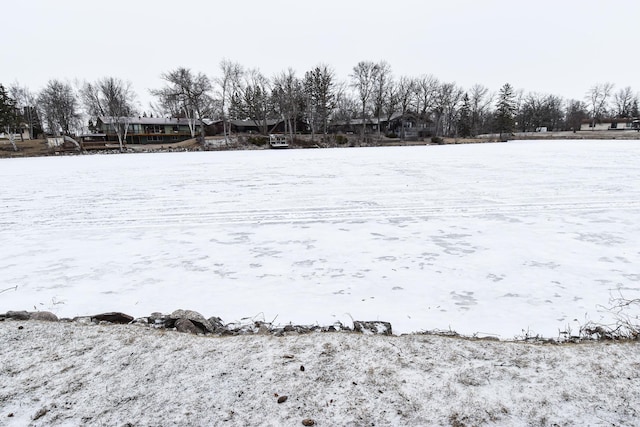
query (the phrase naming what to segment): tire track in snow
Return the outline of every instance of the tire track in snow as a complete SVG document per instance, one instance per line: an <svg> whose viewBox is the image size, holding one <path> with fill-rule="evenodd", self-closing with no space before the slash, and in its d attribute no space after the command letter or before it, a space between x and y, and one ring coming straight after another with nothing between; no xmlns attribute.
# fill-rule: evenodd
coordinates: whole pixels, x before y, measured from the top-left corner
<svg viewBox="0 0 640 427"><path fill-rule="evenodd" d="M620 200L606 200L577 201L569 202L551 202L547 200L540 200L522 203L466 203L462 200L450 200L438 206L414 203L402 203L390 205L379 205L359 202L346 206L333 206L321 205L309 207L288 207L268 209L229 209L223 210L203 209L197 206L180 206L167 211L157 209L146 212L104 209L104 206L86 206L84 212L74 212L61 218L57 216L33 218L29 221L10 218L14 215L6 214L7 218L0 218L0 228L6 233L17 228L92 229L159 228L174 226L245 224L320 223L336 223L362 221L399 219L412 220L427 220L431 218L456 217L483 217L499 215L534 216L546 213L633 210L640 210L640 201Z"/></svg>

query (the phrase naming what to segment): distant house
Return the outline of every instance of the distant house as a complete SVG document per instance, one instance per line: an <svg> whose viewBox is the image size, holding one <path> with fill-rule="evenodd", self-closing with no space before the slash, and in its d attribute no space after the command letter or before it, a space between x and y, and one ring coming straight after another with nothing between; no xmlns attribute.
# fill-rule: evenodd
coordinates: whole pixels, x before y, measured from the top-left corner
<svg viewBox="0 0 640 427"><path fill-rule="evenodd" d="M434 129L433 124L430 120L426 123L419 121L413 114L408 113L403 116L401 113L397 112L388 117L380 117L380 131L383 133L393 133L400 136L404 133L405 138L420 138L433 135ZM336 133L357 133L361 132L364 124L366 133L374 133L378 131L378 119L375 117L364 120L361 118L353 118L348 120L332 121L329 126L330 131Z"/></svg>
<svg viewBox="0 0 640 427"><path fill-rule="evenodd" d="M377 119L372 119L368 118L363 120L362 118L352 118L345 120L335 120L330 122L328 126L329 132L334 133L356 133L361 132L364 123L365 133L372 133L377 131Z"/></svg>
<svg viewBox="0 0 640 427"><path fill-rule="evenodd" d="M28 140L32 139L32 135L30 134L29 127L26 123L21 123L14 129L13 136L16 140ZM10 139L10 134L5 133L3 128L0 132L0 139Z"/></svg>
<svg viewBox="0 0 640 427"><path fill-rule="evenodd" d="M618 130L636 130L640 129L640 122L638 119L624 118L607 118L605 119L598 119L594 121L591 119L584 119L581 123L580 131Z"/></svg>
<svg viewBox="0 0 640 427"><path fill-rule="evenodd" d="M265 123L259 120L231 120L227 121L228 130L233 133L261 133L266 126L266 133L283 132L284 124L283 120L269 119ZM224 125L222 120L203 119L205 126L206 135L217 135L223 133L224 129Z"/></svg>
<svg viewBox="0 0 640 427"><path fill-rule="evenodd" d="M183 118L165 118L133 117L127 119L128 126L126 139L126 143L131 144L156 144L178 142L192 138L188 120ZM98 117L96 125L98 131L95 135L103 135L107 141L117 141L118 139L116 132L112 124L114 119L107 117ZM201 122L195 123L195 135L200 134Z"/></svg>
<svg viewBox="0 0 640 427"><path fill-rule="evenodd" d="M284 132L284 121L276 119L267 119L266 122L259 120L231 120L230 123L231 132L244 133L261 133L266 126L266 133L277 133Z"/></svg>
<svg viewBox="0 0 640 427"><path fill-rule="evenodd" d="M210 136L217 135L223 133L224 129L223 125L223 121L219 119L204 118L202 121L205 126L205 135Z"/></svg>

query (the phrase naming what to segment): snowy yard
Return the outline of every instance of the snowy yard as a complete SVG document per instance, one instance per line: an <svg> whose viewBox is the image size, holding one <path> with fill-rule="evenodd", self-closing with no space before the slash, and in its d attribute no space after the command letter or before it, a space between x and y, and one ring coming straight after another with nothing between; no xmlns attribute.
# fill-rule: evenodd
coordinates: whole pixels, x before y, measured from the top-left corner
<svg viewBox="0 0 640 427"><path fill-rule="evenodd" d="M640 415L640 343L599 343L552 345L467 340L424 335L386 336L339 333L320 333L285 337L263 336L207 337L161 331L134 325L82 325L75 323L57 323L0 321L0 425L9 427L80 426L302 426L303 420L312 420L315 426L529 426L636 426Z"/></svg>
<svg viewBox="0 0 640 427"><path fill-rule="evenodd" d="M576 329L587 321L609 322L608 313L603 308L612 296L640 297L640 143L636 141L552 141L450 146L146 154L10 159L0 160L0 310L49 310L64 318L118 310L136 316L185 308L232 322L248 316L279 324L351 324L351 319L390 321L396 333L441 329L508 339L525 333L557 338L559 331Z"/></svg>

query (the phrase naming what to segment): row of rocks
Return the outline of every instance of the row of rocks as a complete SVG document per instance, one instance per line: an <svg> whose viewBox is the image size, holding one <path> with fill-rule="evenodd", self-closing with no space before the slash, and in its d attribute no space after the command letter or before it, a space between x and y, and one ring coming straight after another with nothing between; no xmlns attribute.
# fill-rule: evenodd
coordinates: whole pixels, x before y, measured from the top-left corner
<svg viewBox="0 0 640 427"><path fill-rule="evenodd" d="M268 322L245 319L239 322L225 323L218 317L205 318L202 314L192 310L184 310L180 309L168 314L154 312L150 316L137 318L120 312L111 312L88 316L78 317L71 319L66 318L60 319L53 313L46 311L9 311L4 314L0 314L0 321L7 319L23 321L27 320L76 322L87 324L107 323L112 324L136 324L161 329L175 330L179 332L196 334L241 335L259 334L279 336L301 334L316 332L356 332L365 334L392 335L392 328L390 322L378 321L353 321L353 329L338 322L330 326L308 325L274 325Z"/></svg>

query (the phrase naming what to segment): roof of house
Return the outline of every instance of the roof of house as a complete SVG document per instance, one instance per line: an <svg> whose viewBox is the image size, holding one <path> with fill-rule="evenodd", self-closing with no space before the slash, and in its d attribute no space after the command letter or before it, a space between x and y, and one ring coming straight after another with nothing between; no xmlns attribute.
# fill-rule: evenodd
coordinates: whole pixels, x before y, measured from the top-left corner
<svg viewBox="0 0 640 427"><path fill-rule="evenodd" d="M638 118L603 118L599 119L594 120L597 124L618 123L631 123L638 122ZM581 123L584 124L588 124L592 123L593 119L589 118L584 118L586 119L582 119Z"/></svg>
<svg viewBox="0 0 640 427"><path fill-rule="evenodd" d="M127 119L128 124L153 125L189 125L189 120L185 118L176 118L154 117L130 117L126 118L122 117L119 119ZM106 124L113 122L115 118L105 116L101 116L97 118L102 122Z"/></svg>
<svg viewBox="0 0 640 427"><path fill-rule="evenodd" d="M210 126L216 124L222 123L224 121L220 119L203 118L202 121L206 126Z"/></svg>
<svg viewBox="0 0 640 427"><path fill-rule="evenodd" d="M343 120L331 122L331 125L337 126L352 125L363 125L363 118L352 118L347 121ZM380 116L380 123L386 123L389 121L393 121L402 118L402 113L398 112L394 112L389 119L386 115ZM371 117L366 119L365 123L367 124L374 125L378 123L377 117Z"/></svg>
<svg viewBox="0 0 640 427"><path fill-rule="evenodd" d="M264 125L262 120L231 120L230 123L237 127L252 127ZM266 126L273 126L281 122L283 120L275 119L266 119Z"/></svg>

